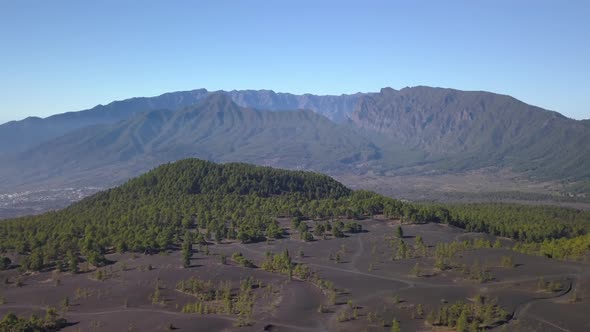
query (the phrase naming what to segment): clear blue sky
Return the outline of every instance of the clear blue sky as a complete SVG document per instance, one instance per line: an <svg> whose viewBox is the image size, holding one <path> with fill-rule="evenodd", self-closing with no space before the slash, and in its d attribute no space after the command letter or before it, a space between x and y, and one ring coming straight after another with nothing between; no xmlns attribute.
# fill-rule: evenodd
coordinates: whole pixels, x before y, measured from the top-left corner
<svg viewBox="0 0 590 332"><path fill-rule="evenodd" d="M328 94L375 91L385 86L396 88L418 85L439 86L470 90L485 90L512 95L528 103L555 110L575 119L590 118L590 1L497 0L483 1L256 1L43 1L7 0L0 2L0 123L33 115L41 116L89 108L97 104L137 96L150 96L172 91L200 88L215 89L271 89L282 92Z"/></svg>

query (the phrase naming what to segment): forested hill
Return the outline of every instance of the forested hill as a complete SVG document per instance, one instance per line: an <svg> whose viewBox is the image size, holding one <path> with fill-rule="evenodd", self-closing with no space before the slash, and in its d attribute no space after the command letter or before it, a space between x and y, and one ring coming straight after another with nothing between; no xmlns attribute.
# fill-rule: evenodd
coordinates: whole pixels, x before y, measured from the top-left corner
<svg viewBox="0 0 590 332"><path fill-rule="evenodd" d="M313 202L338 200L352 195L352 191L328 176L310 172L281 170L239 163L221 164L195 159L187 159L163 165L118 187L96 194L70 206L64 210L0 222L0 253L10 249L27 256L24 265L34 270L64 262L69 257L80 255L95 261L111 248L121 251L154 252L167 249L179 244L179 240L188 230L206 229L200 240L239 239L243 242L257 241L269 237L280 237L282 233L274 217L281 215L302 215L304 210L319 209Z"/></svg>
<svg viewBox="0 0 590 332"><path fill-rule="evenodd" d="M89 199L89 201L99 200L112 195L119 197L137 197L141 196L162 197L173 197L181 199L188 195L233 195L252 195L265 198L278 195L289 194L296 194L308 199L314 199L339 198L350 194L351 190L328 176L317 173L300 171L290 171L241 163L216 164L212 162L191 158L163 165L143 175L131 180L122 186L97 195Z"/></svg>
<svg viewBox="0 0 590 332"><path fill-rule="evenodd" d="M349 220L383 214L389 218L399 218L406 222L435 222L446 223L470 230L511 237L527 243L542 243L540 247L528 244L527 250L538 250L552 257L566 258L579 257L587 253L590 246L590 213L564 208L508 205L498 206L478 205L452 206L414 204L389 198L368 191L352 191L328 176L310 172L281 170L239 163L220 164L194 159L186 159L159 167L119 187L96 194L70 206L64 210L0 222L0 256L9 251L21 256L19 263L24 270L72 269L80 259L96 266L105 263L104 255L114 250L153 253L178 248L182 242L191 241L201 244L231 240L237 240L245 243L284 237L284 231L278 223L277 217L290 217L297 221L315 219L315 227L329 227L336 236L343 236L347 232L359 232L359 225ZM305 222L304 228L298 229L304 239L314 239Z"/></svg>

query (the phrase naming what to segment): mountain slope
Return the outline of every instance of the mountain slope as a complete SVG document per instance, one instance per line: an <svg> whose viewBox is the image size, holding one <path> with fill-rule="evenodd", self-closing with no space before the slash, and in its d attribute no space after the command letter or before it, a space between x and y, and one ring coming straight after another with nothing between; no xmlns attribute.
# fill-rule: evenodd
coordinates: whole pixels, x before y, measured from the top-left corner
<svg viewBox="0 0 590 332"><path fill-rule="evenodd" d="M221 165L197 159L188 159L162 165L118 187L98 193L59 211L7 221L0 222L0 251L4 253L7 249L28 248L33 252L51 247L56 248L44 262L63 259L71 249L84 255L104 253L106 247L116 246L119 251L134 251L149 252L170 249L179 236L184 236L189 228L206 228L217 238L238 238L244 242L258 240L267 236L280 237L281 230L273 217L295 212L315 200L333 200L350 197L352 191L328 176L310 172L281 170L239 163ZM26 235L45 233L43 240L27 242ZM57 249L54 245L68 241L71 245ZM35 270L40 269L38 264L23 264Z"/></svg>
<svg viewBox="0 0 590 332"><path fill-rule="evenodd" d="M16 136L38 130L40 136L24 143L19 149L44 135L43 128L55 121L53 136L68 126L59 127L60 119L70 119L66 123L87 124L77 129L68 128L67 133L28 147L24 152L3 156L0 168L0 192L8 193L20 190L94 186L102 187L118 183L159 164L187 157L197 157L221 162L238 161L295 169L310 169L324 172L398 176L458 173L468 170L510 170L533 181L556 180L580 193L588 192L590 175L590 127L587 122L569 119L559 114L526 104L511 97L485 92L422 87L397 90L386 88L377 93L335 96L299 96L268 91L236 91L213 93L203 90L173 93L153 98L140 98L111 103L99 110L61 115L40 120L40 126L28 128ZM331 121L318 113L324 113L350 118L345 123ZM287 111L284 107L302 105L316 111ZM89 126L89 119L110 122ZM9 146L14 139L4 139L0 143ZM260 111L265 107L282 111ZM238 103L253 105L241 108ZM143 106L149 111L139 112Z"/></svg>
<svg viewBox="0 0 590 332"><path fill-rule="evenodd" d="M347 95L315 95L311 94L295 95L288 93L276 93L271 90L233 90L226 93L240 106L266 110L285 110L302 109L311 110L320 114L337 123L345 122L353 111L360 97L371 93L359 93Z"/></svg>
<svg viewBox="0 0 590 332"><path fill-rule="evenodd" d="M195 157L222 162L239 161L297 169L310 169L326 171L337 171L350 168L354 163L376 158L380 152L369 141L344 125L339 125L316 113L307 110L272 112L240 107L226 94L213 94L196 106L177 111L160 110L137 114L131 118L113 125L101 125L76 131L45 143L18 155L7 163L12 168L0 174L0 184L7 186L21 184L26 182L39 184L45 181L56 181L74 184L80 181L96 185L121 181L159 164L187 157Z"/></svg>
<svg viewBox="0 0 590 332"><path fill-rule="evenodd" d="M54 115L46 118L30 117L20 121L13 121L0 125L0 155L8 153L21 152L47 140L61 136L73 130L93 125L114 123L128 118L135 113L159 109L175 109L192 105L203 99L208 95L208 91L204 89L183 92L167 93L156 97L146 98L134 98L113 102L105 106L99 105L91 109Z"/></svg>
<svg viewBox="0 0 590 332"><path fill-rule="evenodd" d="M134 98L113 102L105 106L99 105L91 109L54 115L46 118L30 117L20 121L13 121L0 125L0 155L24 151L46 141L63 135L77 129L100 124L112 124L129 118L139 112L163 109L176 110L197 104L213 93L204 89L168 93L155 97L146 97ZM338 122L342 122L346 120L362 94L344 95L337 96L297 95L286 93L276 93L270 90L234 90L229 92L219 91L230 96L239 106L268 110L283 110L306 109L314 111Z"/></svg>
<svg viewBox="0 0 590 332"><path fill-rule="evenodd" d="M363 96L351 117L352 122L360 128L387 136L391 140L428 153L426 160L416 160L416 162L435 162L435 167L450 170L457 170L492 166L507 167L536 176L548 178L577 179L590 176L590 131L582 122L566 118L558 113L531 106L508 96L484 92L422 87L395 90L387 87L378 94Z"/></svg>

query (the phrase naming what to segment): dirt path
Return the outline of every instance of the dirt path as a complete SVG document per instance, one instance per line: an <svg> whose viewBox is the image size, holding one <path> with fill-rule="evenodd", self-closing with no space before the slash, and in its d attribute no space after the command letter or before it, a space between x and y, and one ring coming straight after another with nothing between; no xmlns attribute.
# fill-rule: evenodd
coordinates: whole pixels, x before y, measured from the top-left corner
<svg viewBox="0 0 590 332"><path fill-rule="evenodd" d="M300 262L311 267L330 270L372 278L401 283L405 284L406 286L396 290L401 290L414 287L419 288L463 287L466 285L462 284L448 283L440 284L423 281L419 281L411 280L407 278L386 276L369 273L361 271L357 266L358 261L362 256L364 252L364 241L359 235L357 251L351 257L351 262L352 268L342 268L325 264ZM515 321L524 316L536 320L561 331L570 332L569 330L563 327L539 317L526 313L532 304L543 301L554 301L566 298L575 289L577 280L589 272L584 273L580 271L579 273L562 273L542 276L548 278L566 278L570 279L569 287L555 296L531 299L517 305L509 322L502 326L509 326L511 322ZM484 285L491 287L538 280L538 277L532 277L528 276L495 282L491 282ZM337 328L337 318L340 313L348 307L341 305L332 315L328 323L328 327L333 328ZM362 301L379 296L383 296L384 292L380 291L355 299L357 301ZM258 256L263 256L264 253L239 243L239 247Z"/></svg>
<svg viewBox="0 0 590 332"><path fill-rule="evenodd" d="M561 292L555 296L542 298L533 299L516 307L513 315L513 319L517 319L521 316L525 314L532 304L539 302L551 300L552 301L568 296L575 287L575 279L572 279L567 289Z"/></svg>
<svg viewBox="0 0 590 332"><path fill-rule="evenodd" d="M317 267L315 268L325 269L352 274L360 275L368 277L402 283L412 287L416 285L421 284L428 285L428 283L410 281L410 280L403 278L390 277L373 274L363 272L359 271L336 267L322 264L302 262L293 259L293 262L298 263L305 264L311 267ZM255 254L259 256L263 256L266 254L254 249L250 248L243 244L237 244L238 247Z"/></svg>
<svg viewBox="0 0 590 332"><path fill-rule="evenodd" d="M407 278L386 276L364 272L361 271L355 268L354 270L332 266L324 264L302 262L295 260L292 261L321 269L326 269L340 272L364 276L384 280L399 282L411 287L428 288L453 287L465 287L465 284L447 283L433 283L425 281L418 281ZM538 280L538 277L521 277L507 280L492 282L483 285L494 287L494 286L533 281ZM552 274L544 275L545 278L558 278L562 277L571 278L577 278L581 274L563 273L558 274ZM236 244L238 247L257 255L263 257L265 253L242 244ZM351 260L354 267L354 261L362 256L358 253L353 255ZM360 240L359 251L364 250L364 248Z"/></svg>
<svg viewBox="0 0 590 332"><path fill-rule="evenodd" d="M528 317L545 324L555 328L561 331L568 332L573 332L569 330L553 323L537 316L535 315L530 315L529 313Z"/></svg>
<svg viewBox="0 0 590 332"><path fill-rule="evenodd" d="M214 314L204 315L192 314L184 313L161 309L151 308L117 308L115 309L92 311L69 311L65 313L64 317L69 318L95 316L107 315L114 314L129 313L133 312L142 313L163 314L178 317L210 318L226 320L233 322L239 320L235 317L231 316ZM270 321L264 319L259 321L260 324L270 324L274 326L286 328L301 331L320 331L323 329L312 327L305 327ZM3 309L18 309L41 310L39 311L47 310L48 306L28 305L18 305L2 305Z"/></svg>
<svg viewBox="0 0 590 332"><path fill-rule="evenodd" d="M517 305L510 320L506 326L522 317L526 316L527 317L538 321L551 326L565 332L571 332L569 330L551 322L531 314L527 314L528 310L532 304L545 301L553 301L563 299L571 294L575 290L577 281L582 275L576 275L570 280L569 287L555 296L533 299Z"/></svg>
<svg viewBox="0 0 590 332"><path fill-rule="evenodd" d="M372 278L379 279L396 282L402 283L413 287L417 285L429 285L425 283L408 281L407 279L403 278L390 277L372 274L359 271L352 270L341 268L326 265L311 263L306 263L307 265L315 267L322 269L327 269L346 273L364 276Z"/></svg>
<svg viewBox="0 0 590 332"><path fill-rule="evenodd" d="M358 244L358 248L357 250L351 258L351 264L355 271L360 272L360 271L357 267L357 262L358 260L362 255L364 251L364 243L361 236L358 236L357 239Z"/></svg>

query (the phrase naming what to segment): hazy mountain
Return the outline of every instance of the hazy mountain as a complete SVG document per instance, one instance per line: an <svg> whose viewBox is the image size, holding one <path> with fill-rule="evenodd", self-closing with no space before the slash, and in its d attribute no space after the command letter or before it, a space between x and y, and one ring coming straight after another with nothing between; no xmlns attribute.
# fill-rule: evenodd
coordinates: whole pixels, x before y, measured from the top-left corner
<svg viewBox="0 0 590 332"><path fill-rule="evenodd" d="M241 106L267 110L283 110L304 109L311 110L323 115L333 121L338 123L345 122L353 111L360 97L369 94L363 93L359 93L347 95L326 95L320 96L311 94L297 95L286 93L276 93L271 90L235 90L227 92L237 104Z"/></svg>
<svg viewBox="0 0 590 332"><path fill-rule="evenodd" d="M175 109L192 105L206 97L209 93L204 89L190 91L167 93L157 97L145 98L133 98L125 100L112 102L105 106L99 105L87 110L54 115L46 118L30 117L20 121L13 121L0 125L0 153L15 152L23 151L49 139L57 137L73 130L99 124L114 123L128 118L138 112L159 109Z"/></svg>
<svg viewBox="0 0 590 332"><path fill-rule="evenodd" d="M584 123L567 118L557 113L526 104L509 96L485 92L423 87L399 89L384 88L377 94L363 95L350 119L357 127L385 135L391 140L427 153L426 161L435 162L436 167L454 170L491 166L508 167L542 177L566 179L578 179L590 176L590 130Z"/></svg>
<svg viewBox="0 0 590 332"><path fill-rule="evenodd" d="M30 117L20 121L13 121L0 125L0 155L10 153L21 152L47 140L58 137L76 129L101 124L111 124L128 118L136 113L160 109L178 110L188 106L194 105L213 93L203 89L168 93L155 97L148 97L134 98L112 102L105 106L99 105L91 109L54 115L46 118ZM231 96L234 101L241 106L267 110L283 110L306 109L317 112L337 122L344 122L353 110L361 94L333 96L297 95L286 93L276 93L270 90L248 90L240 91L234 90L229 92L219 91Z"/></svg>
<svg viewBox="0 0 590 332"><path fill-rule="evenodd" d="M345 125L336 124L325 117L309 110L286 111L263 111L239 106L226 94L216 92L197 105L177 111L157 110L137 114L126 120L110 125L102 125L81 129L49 141L9 159L0 177L0 183L7 187L27 183L41 184L54 181L74 185L79 181L89 184L112 184L144 171L158 164L187 157L196 157L217 161L242 161L294 169L309 169L332 172L350 168L352 164L377 158L380 152L372 143Z"/></svg>
<svg viewBox="0 0 590 332"><path fill-rule="evenodd" d="M369 173L377 176L391 174L401 175L445 173L483 168L510 169L534 178L577 181L590 179L590 127L588 121L576 121L553 112L529 105L508 96L484 92L422 87L397 89L385 88L378 93L335 96L299 96L268 91L236 91L213 93L203 90L171 93L152 98L136 98L113 103L83 112L62 114L49 118L8 123L0 128L0 135L10 137L8 128L16 128L15 139L0 140L5 147L31 132L32 138L17 147L26 151L4 156L0 171L0 187L3 192L34 188L104 186L117 183L162 163L188 157L197 157L221 162L240 161L293 169L309 169L331 173ZM315 110L284 111L288 107L303 107ZM320 113L327 114L340 121L331 121ZM584 184L575 191L584 192L588 186ZM238 103L252 105L242 108ZM259 110L266 108L282 111Z"/></svg>

